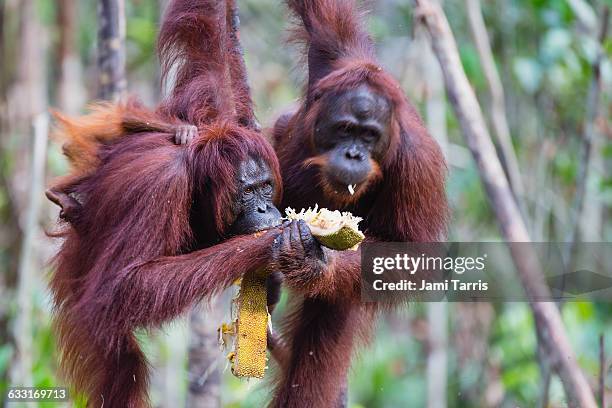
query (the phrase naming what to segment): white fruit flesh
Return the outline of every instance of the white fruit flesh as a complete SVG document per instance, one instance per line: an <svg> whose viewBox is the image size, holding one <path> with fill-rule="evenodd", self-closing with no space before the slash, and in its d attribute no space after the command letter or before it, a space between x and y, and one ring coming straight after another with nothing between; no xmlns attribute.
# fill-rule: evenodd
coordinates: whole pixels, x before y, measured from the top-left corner
<svg viewBox="0 0 612 408"><path fill-rule="evenodd" d="M309 225L312 235L319 239L324 245L331 243L331 249L352 249L364 239L364 235L359 230L358 224L362 219L353 215L349 212L331 211L327 209L319 209L316 205L313 209L301 210L299 213L290 208L286 209L287 219L294 220L302 219ZM343 242L344 238L352 242ZM336 243L336 238L341 241Z"/></svg>

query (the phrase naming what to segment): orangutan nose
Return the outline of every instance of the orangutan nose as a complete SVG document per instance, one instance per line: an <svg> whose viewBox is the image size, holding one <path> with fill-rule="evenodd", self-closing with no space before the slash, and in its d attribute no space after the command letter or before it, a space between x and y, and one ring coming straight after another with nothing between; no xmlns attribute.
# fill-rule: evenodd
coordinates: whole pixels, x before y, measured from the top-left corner
<svg viewBox="0 0 612 408"><path fill-rule="evenodd" d="M355 146L351 146L345 153L345 157L350 160L352 160L363 161L365 157L363 153Z"/></svg>

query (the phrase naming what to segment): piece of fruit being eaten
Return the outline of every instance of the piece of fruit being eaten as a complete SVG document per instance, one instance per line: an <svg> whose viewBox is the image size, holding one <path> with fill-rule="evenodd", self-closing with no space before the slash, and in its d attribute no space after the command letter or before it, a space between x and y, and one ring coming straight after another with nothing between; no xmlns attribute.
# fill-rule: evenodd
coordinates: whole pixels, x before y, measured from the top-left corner
<svg viewBox="0 0 612 408"><path fill-rule="evenodd" d="M325 208L318 210L317 205L313 209L309 208L298 212L291 208L285 209L288 220L304 220L310 228L312 235L323 245L331 249L338 250L356 250L358 246L365 237L363 233L359 230L358 225L362 218L354 216L349 212L331 211Z"/></svg>
<svg viewBox="0 0 612 408"><path fill-rule="evenodd" d="M237 296L233 301L233 323L229 325L224 324L219 328L220 343L227 347L231 338L233 342L233 350L228 356L233 374L238 377L246 377L263 378L267 365L266 345L267 341L267 329L270 319L268 312L266 298L267 294L265 282L270 270L258 270L245 275L239 284L240 288ZM358 227L361 218L354 216L349 212L332 211L325 209L319 210L317 206L313 209L302 210L298 212L290 208L286 209L287 220L304 220L308 225L313 236L323 245L334 250L356 250L365 237Z"/></svg>

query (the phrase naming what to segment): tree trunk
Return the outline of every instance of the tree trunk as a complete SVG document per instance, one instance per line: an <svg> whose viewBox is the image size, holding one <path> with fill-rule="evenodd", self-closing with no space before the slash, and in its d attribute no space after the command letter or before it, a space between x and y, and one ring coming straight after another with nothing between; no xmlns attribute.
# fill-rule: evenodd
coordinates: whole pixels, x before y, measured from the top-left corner
<svg viewBox="0 0 612 408"><path fill-rule="evenodd" d="M0 2L0 60L7 61L4 54L5 48L4 40L5 32L4 34L5 24L4 26L6 7L4 0ZM0 76L0 97L3 103L4 102L5 78L4 79L6 67L3 66L2 74Z"/></svg>
<svg viewBox="0 0 612 408"><path fill-rule="evenodd" d="M101 99L114 101L118 101L124 98L126 93L127 87L125 68L125 4L124 0L100 0L98 6L98 96Z"/></svg>
<svg viewBox="0 0 612 408"><path fill-rule="evenodd" d="M447 404L448 346L448 306L446 302L428 302L427 307L428 328L427 385L427 408L446 408ZM424 28L419 25L416 35L423 37L424 41L419 42L422 46L422 64L425 65L422 70L425 74L425 86L426 122L429 133L438 141L446 159L448 155L448 144L446 120L446 100L441 69L437 60L431 49L431 43Z"/></svg>
<svg viewBox="0 0 612 408"><path fill-rule="evenodd" d="M47 106L44 55L46 37L40 23L32 0L23 0L16 4L3 3L3 12L18 17L17 33L9 33L10 37L18 39L9 57L9 49L3 49L2 91L3 101L0 147L0 155L11 155L19 158L1 177L0 183L8 197L8 213L3 215L11 220L6 223L8 237L9 259L20 261L8 265L8 272L4 275L9 281L2 294L3 300L11 303L16 292L18 305L12 334L15 352L10 371L10 383L14 385L26 385L32 383L31 370L32 363L31 356L32 332L31 328L32 276L39 267L35 256L34 237L39 233L38 220L41 192L38 186L42 183L40 173L44 174L44 145L41 158L41 148L43 136L42 126L37 126L35 146L36 159L32 157L32 125L37 117L43 116ZM6 321L1 321L0 337L7 337Z"/></svg>
<svg viewBox="0 0 612 408"><path fill-rule="evenodd" d="M26 214L26 222L19 262L17 293L17 308L18 312L15 321L14 335L16 350L11 370L11 385L16 386L22 386L29 387L33 385L32 372L32 357L33 353L32 340L32 303L33 299L32 291L36 283L36 250L34 241L36 236L40 232L39 219L44 187L44 179L46 159L46 153L48 134L48 118L46 113L41 113L34 119L34 140L30 173L28 204Z"/></svg>
<svg viewBox="0 0 612 408"><path fill-rule="evenodd" d="M57 54L58 67L59 67L57 87L57 104L61 111L68 114L73 115L77 114L85 102L85 96L81 85L82 81L82 68L76 48L77 12L77 4L76 0L59 0L58 4L57 23L59 30L59 40Z"/></svg>
<svg viewBox="0 0 612 408"><path fill-rule="evenodd" d="M213 408L220 407L222 356L218 344L217 328L221 324L223 317L219 297L212 302L210 307L199 306L192 309L190 316L188 360L189 370L189 383L187 408Z"/></svg>

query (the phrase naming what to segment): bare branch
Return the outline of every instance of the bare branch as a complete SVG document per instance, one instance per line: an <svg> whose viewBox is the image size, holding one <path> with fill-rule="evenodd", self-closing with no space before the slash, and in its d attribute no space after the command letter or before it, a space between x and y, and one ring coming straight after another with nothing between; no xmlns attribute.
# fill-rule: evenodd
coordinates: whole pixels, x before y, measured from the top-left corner
<svg viewBox="0 0 612 408"><path fill-rule="evenodd" d="M604 59L605 54L603 48L603 44L607 35L609 24L609 7L603 7L601 26L598 36L598 50L597 55L592 65L592 77L586 104L586 111L580 156L578 160L579 167L576 184L576 190L570 216L572 220L570 224L571 228L567 241L570 244L568 249L566 258L571 267L571 262L575 248L579 240L580 221L584 212L585 196L589 174L589 165L591 161L593 153L593 146L597 135L596 122L601 112L601 106L600 102L603 85L603 81L601 73L601 65Z"/></svg>
<svg viewBox="0 0 612 408"><path fill-rule="evenodd" d="M428 332L427 381L427 408L447 408L448 340L448 311L446 302L432 302L427 304ZM431 49L430 39L424 29L420 27L419 32L423 38L421 55L424 63L429 63L425 70L428 87L425 98L427 109L427 116L426 123L430 134L434 135L446 157L448 156L448 141L446 123L447 104L443 87L442 71ZM438 84L437 87L429 84Z"/></svg>
<svg viewBox="0 0 612 408"><path fill-rule="evenodd" d="M527 210L524 201L524 187L520 171L520 166L512 142L506 112L504 89L496 67L494 57L491 49L489 37L481 11L481 5L480 0L466 0L467 13L472 34L491 96L490 119L500 148L500 152L511 187L524 217L527 221Z"/></svg>
<svg viewBox="0 0 612 408"><path fill-rule="evenodd" d="M574 13L583 31L594 35L597 29L597 17L591 5L585 0L567 0L567 3L570 7Z"/></svg>
<svg viewBox="0 0 612 408"><path fill-rule="evenodd" d="M240 123L249 128L259 131L261 127L256 118L253 108L253 103L251 98L246 65L244 59L244 53L243 48L240 42L240 22L238 5L236 0L230 0L228 3L228 27L230 27L229 37L231 42L232 62L233 67L230 67L231 80L235 98L239 98L238 117Z"/></svg>
<svg viewBox="0 0 612 408"><path fill-rule="evenodd" d="M606 407L606 398L605 381L606 377L607 367L605 352L605 347L604 336L602 333L599 338L599 361L600 365L599 376L599 398L601 407Z"/></svg>
<svg viewBox="0 0 612 408"><path fill-rule="evenodd" d="M551 366L559 375L563 384L569 404L573 407L596 408L595 399L587 381L579 366L564 329L560 314L554 303L540 301L550 298L550 293L542 275L539 263L532 248L512 244L516 242L530 242L530 238L496 153L474 92L469 83L462 66L454 37L442 8L430 0L413 0L418 14L427 28L432 38L432 46L443 70L447 93L452 104L469 148L470 148L499 224L502 235L508 243L519 277L528 297L538 331L544 343Z"/></svg>
<svg viewBox="0 0 612 408"><path fill-rule="evenodd" d="M427 314L429 331L428 338L427 375L427 381L428 391L427 404L428 408L446 408L447 404L448 346L448 332L447 328L448 322L448 304L445 302L429 302L427 305Z"/></svg>

